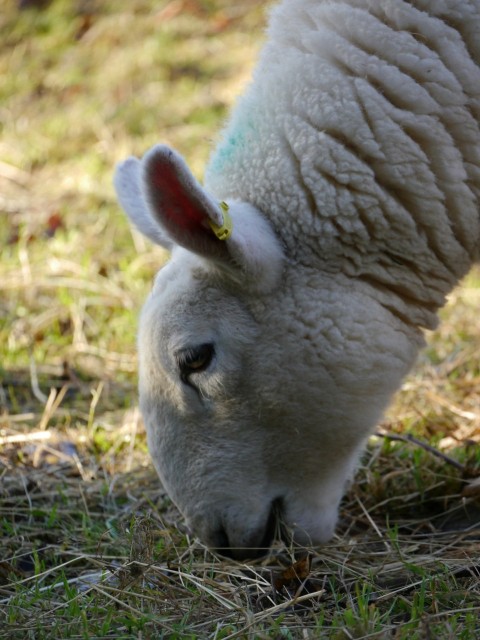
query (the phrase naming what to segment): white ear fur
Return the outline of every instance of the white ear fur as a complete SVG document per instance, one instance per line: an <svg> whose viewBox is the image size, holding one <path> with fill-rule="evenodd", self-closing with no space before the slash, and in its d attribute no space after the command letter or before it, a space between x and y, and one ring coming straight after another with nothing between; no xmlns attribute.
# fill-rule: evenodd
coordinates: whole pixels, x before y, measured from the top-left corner
<svg viewBox="0 0 480 640"><path fill-rule="evenodd" d="M247 279L250 287L261 293L265 293L271 290L278 284L283 270L284 252L280 242L269 223L255 207L247 203L230 201L229 210L233 223L233 231L231 236L226 242L229 253L235 264L240 268Z"/></svg>
<svg viewBox="0 0 480 640"><path fill-rule="evenodd" d="M120 203L135 226L152 241L170 249L178 244L230 272L234 278L242 277L242 284L253 290L263 293L270 291L279 282L283 268L284 254L282 247L270 224L256 208L248 203L232 201L228 203L233 225L232 235L225 241L219 240L207 225L203 227L202 220L210 220L222 225L222 210L215 200L195 181L183 159L176 152L160 145L150 150L141 161L132 156L117 166L114 178L114 184ZM196 217L190 231L184 229L183 219L193 207ZM155 168L159 161L162 165L159 172L160 184L155 187Z"/></svg>
<svg viewBox="0 0 480 640"><path fill-rule="evenodd" d="M126 160L117 166L114 177L114 185L120 203L130 219L137 229L155 243L167 248L171 248L173 243L163 232L162 228L151 214L146 203L142 188L142 180L141 175L142 163L136 157L131 157Z"/></svg>

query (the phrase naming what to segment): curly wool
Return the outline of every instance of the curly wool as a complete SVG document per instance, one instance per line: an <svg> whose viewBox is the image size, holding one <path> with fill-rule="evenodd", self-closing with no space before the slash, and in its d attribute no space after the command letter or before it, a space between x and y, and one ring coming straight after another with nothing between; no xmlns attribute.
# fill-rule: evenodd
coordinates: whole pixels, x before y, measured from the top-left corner
<svg viewBox="0 0 480 640"><path fill-rule="evenodd" d="M338 0L284 0L272 13L267 41L250 87L238 103L206 172L206 188L219 198L251 202L269 219L292 260L331 272L338 271L369 284L374 297L402 320L417 326L435 327L437 309L444 304L445 296L480 256L480 67L480 2L476 0Z"/></svg>

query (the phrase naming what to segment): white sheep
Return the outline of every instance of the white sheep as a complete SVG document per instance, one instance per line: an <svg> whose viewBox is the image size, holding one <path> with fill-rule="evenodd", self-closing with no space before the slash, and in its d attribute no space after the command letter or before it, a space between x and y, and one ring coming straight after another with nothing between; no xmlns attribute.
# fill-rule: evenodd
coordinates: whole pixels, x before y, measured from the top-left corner
<svg viewBox="0 0 480 640"><path fill-rule="evenodd" d="M272 13L267 40L251 84L235 108L206 172L205 189L195 180L180 155L164 146L153 147L141 161L131 157L118 167L115 182L121 204L140 231L172 251L171 261L161 270L142 313L139 332L140 398L151 454L163 484L193 530L207 545L242 559L270 544L276 519L286 524L299 544L326 542L334 533L339 503L367 439L423 344L422 328L435 327L438 308L480 254L480 0L283 0Z"/></svg>

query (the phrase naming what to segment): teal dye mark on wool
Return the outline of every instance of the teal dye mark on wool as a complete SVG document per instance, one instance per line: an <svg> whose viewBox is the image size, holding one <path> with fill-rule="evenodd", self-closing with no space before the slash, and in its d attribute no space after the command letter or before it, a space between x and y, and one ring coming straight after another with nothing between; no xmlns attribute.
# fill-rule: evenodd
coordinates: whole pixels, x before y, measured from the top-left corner
<svg viewBox="0 0 480 640"><path fill-rule="evenodd" d="M225 130L221 140L209 163L209 173L214 174L220 174L227 170L229 166L242 164L243 155L248 152L250 146L255 144L257 127L254 119L248 113L247 104L247 98L244 96L241 109L237 109L230 123Z"/></svg>
<svg viewBox="0 0 480 640"><path fill-rule="evenodd" d="M244 146L244 140L245 140L243 132L236 130L228 133L230 134L221 142L213 156L210 165L210 170L214 173L220 173L230 164L234 163L237 155Z"/></svg>

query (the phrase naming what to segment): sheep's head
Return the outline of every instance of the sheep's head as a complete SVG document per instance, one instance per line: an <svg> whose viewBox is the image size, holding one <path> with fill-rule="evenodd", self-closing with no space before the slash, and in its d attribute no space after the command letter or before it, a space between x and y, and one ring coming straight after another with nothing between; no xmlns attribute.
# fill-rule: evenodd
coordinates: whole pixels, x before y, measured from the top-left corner
<svg viewBox="0 0 480 640"><path fill-rule="evenodd" d="M368 430L372 427L405 370L409 341L399 342L397 359L385 351L386 335L381 310L370 307L362 292L353 291L340 279L321 275L288 261L272 228L258 210L245 203L218 204L195 180L179 155L161 145L148 153L142 161L131 158L118 167L115 182L119 199L135 225L152 240L173 250L171 260L160 272L142 314L139 333L140 397L151 455L164 486L196 534L210 546L239 558L250 557L270 544L278 521L287 525L298 542L324 542L333 534L340 498ZM374 323L371 336L365 334L364 321Z"/></svg>

